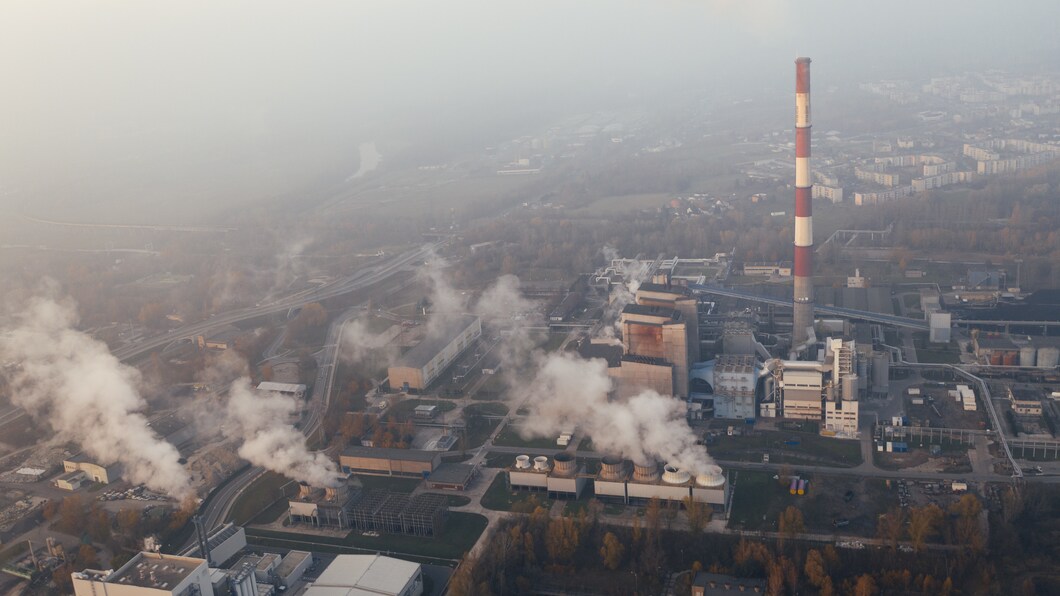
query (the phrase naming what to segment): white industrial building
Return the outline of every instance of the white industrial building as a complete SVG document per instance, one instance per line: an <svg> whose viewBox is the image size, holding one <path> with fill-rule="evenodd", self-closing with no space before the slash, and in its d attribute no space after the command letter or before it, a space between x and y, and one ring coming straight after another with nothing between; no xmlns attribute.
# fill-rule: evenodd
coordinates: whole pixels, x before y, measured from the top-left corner
<svg viewBox="0 0 1060 596"><path fill-rule="evenodd" d="M209 569L205 559L178 556L149 552L140 552L118 570L85 570L71 574L75 596L186 596L190 594L208 595L214 593Z"/></svg>
<svg viewBox="0 0 1060 596"><path fill-rule="evenodd" d="M375 554L377 555L338 555L334 560L306 590L303 596L341 596L370 595L393 596L420 596L423 592L424 584L421 565L407 561Z"/></svg>
<svg viewBox="0 0 1060 596"><path fill-rule="evenodd" d="M256 387L259 391L292 397L299 400L304 398L307 390L307 386L303 384L295 384L271 382L262 382Z"/></svg>
<svg viewBox="0 0 1060 596"><path fill-rule="evenodd" d="M247 545L246 533L243 527L228 522L207 537L207 549L209 553L209 560L215 565L221 565L242 551ZM199 544L195 544L181 554L188 557L199 558L205 558Z"/></svg>
<svg viewBox="0 0 1060 596"><path fill-rule="evenodd" d="M516 490L547 491L549 498L568 499L577 499L588 484L589 477L571 454L561 451L555 455L551 462L544 456L539 456L532 459L526 455L517 455L513 466L508 470L510 487Z"/></svg>
<svg viewBox="0 0 1060 596"><path fill-rule="evenodd" d="M600 473L594 478L594 488L597 498L631 504L645 504L653 498L683 504L685 499L690 498L697 502L709 505L717 511L724 511L729 499L728 483L720 467L712 465L706 473L693 477L690 473L670 464L660 467L657 462L632 463L617 457L606 457L602 460Z"/></svg>
<svg viewBox="0 0 1060 596"><path fill-rule="evenodd" d="M431 334L402 357L400 362L388 368L389 382L392 389L408 391L412 390L423 391L471 345L481 336L481 322L479 318L471 315L460 315L451 317L440 331Z"/></svg>

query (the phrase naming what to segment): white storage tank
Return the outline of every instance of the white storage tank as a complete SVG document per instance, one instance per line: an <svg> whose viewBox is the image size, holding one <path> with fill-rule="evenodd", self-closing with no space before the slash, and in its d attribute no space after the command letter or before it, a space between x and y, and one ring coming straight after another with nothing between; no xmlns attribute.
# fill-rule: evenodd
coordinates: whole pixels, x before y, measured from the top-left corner
<svg viewBox="0 0 1060 596"><path fill-rule="evenodd" d="M872 370L873 392L886 392L889 388L889 375L890 361L889 354L885 352L875 352L872 358Z"/></svg>
<svg viewBox="0 0 1060 596"><path fill-rule="evenodd" d="M538 456L534 458L534 469L538 471L549 471L550 467L547 457L543 456Z"/></svg>
<svg viewBox="0 0 1060 596"><path fill-rule="evenodd" d="M854 374L847 374L842 381L842 399L845 401L857 401L858 397L858 375Z"/></svg>
<svg viewBox="0 0 1060 596"><path fill-rule="evenodd" d="M1022 367L1035 367L1036 361L1037 349L1033 346L1024 346L1020 349L1019 364Z"/></svg>
<svg viewBox="0 0 1060 596"><path fill-rule="evenodd" d="M1046 346L1037 350L1037 366L1041 368L1055 368L1060 362L1060 348L1050 346Z"/></svg>
<svg viewBox="0 0 1060 596"><path fill-rule="evenodd" d="M529 469L531 466L530 459L528 455L520 455L516 457L515 464L516 469Z"/></svg>

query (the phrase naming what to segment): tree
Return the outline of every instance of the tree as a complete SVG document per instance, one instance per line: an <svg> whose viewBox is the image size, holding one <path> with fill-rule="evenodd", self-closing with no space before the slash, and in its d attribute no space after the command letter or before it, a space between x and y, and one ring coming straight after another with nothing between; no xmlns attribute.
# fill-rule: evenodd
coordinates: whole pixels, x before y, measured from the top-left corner
<svg viewBox="0 0 1060 596"><path fill-rule="evenodd" d="M975 552L981 550L985 545L985 541L980 524L980 515L982 511L982 504L975 495L967 494L949 508L950 513L957 516L954 527L956 539L958 543L966 546Z"/></svg>
<svg viewBox="0 0 1060 596"><path fill-rule="evenodd" d="M684 497L683 501L686 507L686 512L690 528L694 535L699 535L702 531L708 520L709 513L705 509L702 503L701 503L690 496Z"/></svg>
<svg viewBox="0 0 1060 596"><path fill-rule="evenodd" d="M928 505L920 508L914 508L911 512L908 532L915 550L920 551L923 547L925 543L937 534L940 523L943 517L943 512L939 507L933 504Z"/></svg>
<svg viewBox="0 0 1060 596"><path fill-rule="evenodd" d="M819 596L834 596L835 592L833 581L830 577L825 577L819 589Z"/></svg>
<svg viewBox="0 0 1060 596"><path fill-rule="evenodd" d="M863 574L858 579L854 589L854 596L875 596L877 593L877 587L875 581L871 575L867 574Z"/></svg>
<svg viewBox="0 0 1060 596"><path fill-rule="evenodd" d="M896 549L899 541L904 533L906 520L906 514L904 509L899 507L895 507L885 514L879 515L877 526L877 537L887 543L892 549Z"/></svg>
<svg viewBox="0 0 1060 596"><path fill-rule="evenodd" d="M579 541L578 532L573 520L568 517L560 517L550 521L546 531L546 548L551 560L555 563L567 562L572 558L577 549Z"/></svg>
<svg viewBox="0 0 1060 596"><path fill-rule="evenodd" d="M82 544L78 550L77 559L78 565L84 568L95 569L99 563L96 549L89 544Z"/></svg>
<svg viewBox="0 0 1060 596"><path fill-rule="evenodd" d="M625 548L619 539L612 532L608 532L604 535L603 544L600 549L600 553L604 566L608 569L614 571L620 566L625 550Z"/></svg>
<svg viewBox="0 0 1060 596"><path fill-rule="evenodd" d="M953 582L951 578L947 576L941 587L939 591L940 596L950 596L953 591Z"/></svg>
<svg viewBox="0 0 1060 596"><path fill-rule="evenodd" d="M793 506L789 506L779 515L778 525L778 529L780 533L780 545L783 546L784 540L793 538L805 530L805 526L803 516L800 510Z"/></svg>
<svg viewBox="0 0 1060 596"><path fill-rule="evenodd" d="M820 588L828 577L823 557L818 549L811 549L807 554L804 570L807 580L814 587Z"/></svg>

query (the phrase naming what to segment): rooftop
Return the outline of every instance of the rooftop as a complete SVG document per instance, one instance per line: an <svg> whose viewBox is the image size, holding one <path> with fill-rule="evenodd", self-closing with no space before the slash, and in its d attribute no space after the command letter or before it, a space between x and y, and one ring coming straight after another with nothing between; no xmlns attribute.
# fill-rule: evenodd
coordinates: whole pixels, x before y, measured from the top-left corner
<svg viewBox="0 0 1060 596"><path fill-rule="evenodd" d="M420 572L420 565L416 563L377 555L338 555L306 592L306 596L325 596L354 593L399 594L408 582Z"/></svg>
<svg viewBox="0 0 1060 596"><path fill-rule="evenodd" d="M593 343L590 341L586 340L579 343L578 352L580 356L586 359L600 358L606 360L609 367L615 367L619 366L622 356L623 349L621 345L617 345L598 343Z"/></svg>
<svg viewBox="0 0 1060 596"><path fill-rule="evenodd" d="M288 552L276 570L277 575L282 578L291 574L295 568L305 561L305 559L312 556L310 552L293 550Z"/></svg>
<svg viewBox="0 0 1060 596"><path fill-rule="evenodd" d="M730 373L750 373L754 371L755 365L755 357L752 355L742 355L727 354L718 356L715 368L715 372Z"/></svg>
<svg viewBox="0 0 1060 596"><path fill-rule="evenodd" d="M142 552L137 555L124 566L104 579L103 582L156 589L171 589L191 575L201 566L206 564L204 559L167 555L149 552Z"/></svg>
<svg viewBox="0 0 1060 596"><path fill-rule="evenodd" d="M260 382L257 388L262 391L267 391L283 393L304 393L308 387L303 384L295 384L271 382Z"/></svg>
<svg viewBox="0 0 1060 596"><path fill-rule="evenodd" d="M626 354L621 357L621 361L626 362L630 362L651 365L673 367L672 363L663 358L659 357L646 356L633 354Z"/></svg>
<svg viewBox="0 0 1060 596"><path fill-rule="evenodd" d="M460 334L472 326L479 324L479 318L472 315L449 315L451 318L441 330L429 335L415 347L410 350L400 359L399 366L421 368L427 365L441 350L447 346Z"/></svg>
<svg viewBox="0 0 1060 596"><path fill-rule="evenodd" d="M428 479L430 482L450 484L466 484L474 473L475 467L467 464L451 463L441 463L430 475Z"/></svg>
<svg viewBox="0 0 1060 596"><path fill-rule="evenodd" d="M977 340L978 347L981 349L1000 349L1015 350L1016 346L1010 338L1004 336L990 335L980 335Z"/></svg>
<svg viewBox="0 0 1060 596"><path fill-rule="evenodd" d="M671 294L676 297L693 296L693 292L684 286L660 284L648 282L644 282L638 287L638 291L654 292Z"/></svg>
<svg viewBox="0 0 1060 596"><path fill-rule="evenodd" d="M429 462L434 460L440 456L439 452L408 449L386 448L377 448L358 446L349 446L341 452L343 456L350 457L379 458Z"/></svg>
<svg viewBox="0 0 1060 596"><path fill-rule="evenodd" d="M623 309L623 314L628 314L650 316L669 318L676 321L681 319L681 312L668 307L647 305L643 305L631 303L626 305Z"/></svg>

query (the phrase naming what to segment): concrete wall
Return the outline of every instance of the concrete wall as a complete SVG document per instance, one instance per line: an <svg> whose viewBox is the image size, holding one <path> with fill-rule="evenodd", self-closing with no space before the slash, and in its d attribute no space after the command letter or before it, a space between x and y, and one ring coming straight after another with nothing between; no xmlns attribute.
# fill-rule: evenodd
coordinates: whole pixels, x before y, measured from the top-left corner
<svg viewBox="0 0 1060 596"><path fill-rule="evenodd" d="M540 488L547 488L549 479L548 474L540 472L527 472L512 470L509 473L509 480L513 488L523 487Z"/></svg>

